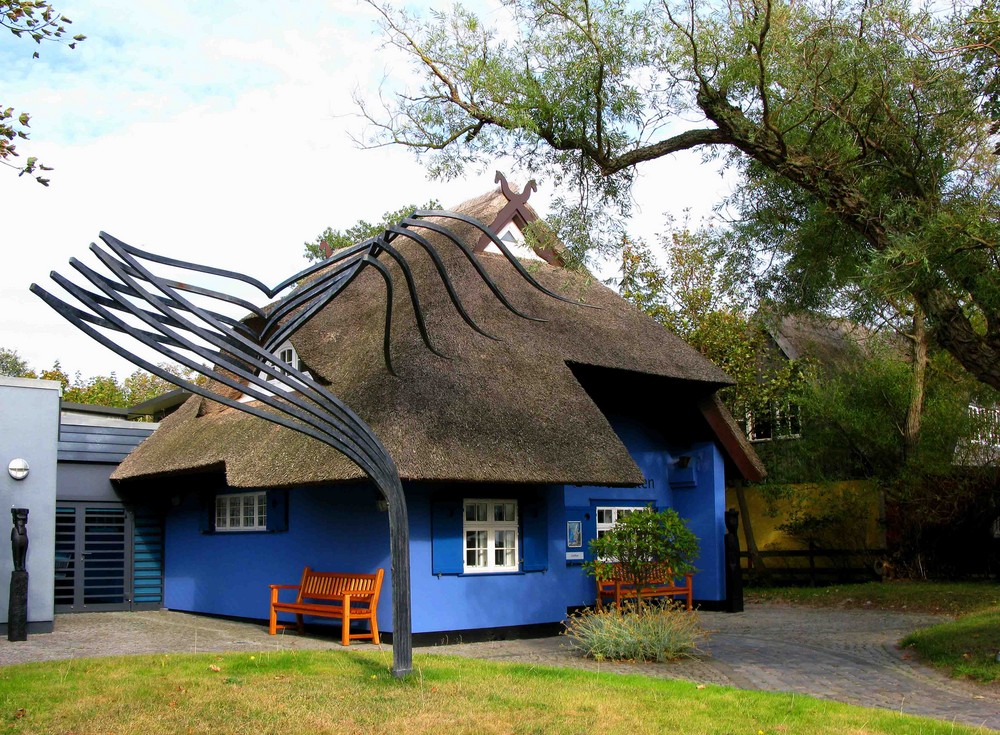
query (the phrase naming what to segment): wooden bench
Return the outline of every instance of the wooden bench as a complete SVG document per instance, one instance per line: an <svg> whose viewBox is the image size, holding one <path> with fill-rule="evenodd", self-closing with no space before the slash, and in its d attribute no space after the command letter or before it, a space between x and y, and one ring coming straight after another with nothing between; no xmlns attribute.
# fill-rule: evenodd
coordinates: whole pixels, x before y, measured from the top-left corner
<svg viewBox="0 0 1000 735"><path fill-rule="evenodd" d="M597 579L597 608L602 610L605 599L616 606L620 606L622 600L633 599L639 600L665 597L686 596L686 610L692 610L692 573L685 574L683 584L678 584L678 580L669 569L665 569L638 589L634 582L628 578L620 566L616 564L612 579Z"/></svg>
<svg viewBox="0 0 1000 735"><path fill-rule="evenodd" d="M338 618L342 620L341 644L347 647L352 639L370 639L374 644L380 641L376 614L384 571L381 567L375 574L357 574L313 571L308 565L304 570L300 585L270 585L271 592L269 633L274 636L278 630L287 628L276 621L279 612L296 614L297 630L303 633L303 616ZM357 620L369 620L371 632L350 633L351 622ZM279 590L299 590L295 602L279 602Z"/></svg>

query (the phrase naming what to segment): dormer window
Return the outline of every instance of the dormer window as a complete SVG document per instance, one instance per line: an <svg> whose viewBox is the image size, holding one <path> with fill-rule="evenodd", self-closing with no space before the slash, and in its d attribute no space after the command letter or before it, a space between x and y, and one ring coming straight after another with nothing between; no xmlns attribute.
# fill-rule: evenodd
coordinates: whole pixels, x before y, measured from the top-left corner
<svg viewBox="0 0 1000 735"><path fill-rule="evenodd" d="M290 342L286 342L277 353L280 361L284 364L298 371L302 371L303 367L301 361L298 356L297 352ZM283 365L279 365L276 367L283 367Z"/></svg>
<svg viewBox="0 0 1000 735"><path fill-rule="evenodd" d="M292 369L304 373L307 378L313 378L306 370L296 350L290 341L285 340L274 352L277 358L277 362L273 366L276 372L289 376L286 381L264 372L258 374L268 382L269 388L277 392L288 392L294 390L298 381L291 375ZM251 395L244 394L238 399L242 404L256 399ZM271 392L258 387L268 395L273 395Z"/></svg>

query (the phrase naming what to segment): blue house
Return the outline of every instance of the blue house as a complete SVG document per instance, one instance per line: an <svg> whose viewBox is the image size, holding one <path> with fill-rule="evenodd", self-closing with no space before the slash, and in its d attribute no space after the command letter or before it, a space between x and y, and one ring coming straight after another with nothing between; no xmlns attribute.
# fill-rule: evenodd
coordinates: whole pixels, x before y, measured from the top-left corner
<svg viewBox="0 0 1000 735"><path fill-rule="evenodd" d="M525 286L507 262L463 225L452 227L474 247L478 260L518 308L539 319L531 322L500 310L460 249L437 243L468 312L494 339L469 329L450 304L432 261L411 242L407 253L430 332L446 360L422 345L408 298L395 300L391 348L398 375L391 374L381 360L385 286L376 273L366 270L353 287L303 325L277 353L328 387L371 426L392 454L403 481L409 517L413 633L420 635L550 625L564 619L569 609L594 603L595 585L582 571L590 540L613 526L623 512L648 506L676 508L702 542L693 596L705 605L724 600L723 523L726 477L760 480L764 469L715 392L731 380L694 350L583 271L563 267L554 243L532 249L524 244L523 230L537 216L498 190L455 208L488 224L526 260L537 281L579 303L559 302ZM164 607L180 610L263 620L268 616L269 583L296 583L306 565L318 570L364 572L389 567L389 527L379 492L346 457L308 437L197 396L171 415L117 469L112 478L123 492L157 501L164 512ZM387 574L379 614L381 630L391 633L391 585Z"/></svg>

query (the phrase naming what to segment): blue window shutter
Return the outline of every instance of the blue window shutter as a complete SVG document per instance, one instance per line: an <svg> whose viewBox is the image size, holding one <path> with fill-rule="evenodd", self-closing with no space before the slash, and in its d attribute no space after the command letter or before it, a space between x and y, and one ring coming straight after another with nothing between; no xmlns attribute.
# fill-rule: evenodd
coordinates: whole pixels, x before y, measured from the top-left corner
<svg viewBox="0 0 1000 735"><path fill-rule="evenodd" d="M522 502L520 511L522 522L522 571L527 572L545 571L548 567L548 529L546 508L543 499L533 499Z"/></svg>
<svg viewBox="0 0 1000 735"><path fill-rule="evenodd" d="M432 501L431 505L432 527L432 574L461 574L464 570L463 515L463 508L461 499Z"/></svg>
<svg viewBox="0 0 1000 735"><path fill-rule="evenodd" d="M267 491L267 531L272 532L284 532L288 530L288 491L283 489L273 489Z"/></svg>
<svg viewBox="0 0 1000 735"><path fill-rule="evenodd" d="M199 497L199 517L200 533L207 534L214 532L215 512L215 493L202 493Z"/></svg>

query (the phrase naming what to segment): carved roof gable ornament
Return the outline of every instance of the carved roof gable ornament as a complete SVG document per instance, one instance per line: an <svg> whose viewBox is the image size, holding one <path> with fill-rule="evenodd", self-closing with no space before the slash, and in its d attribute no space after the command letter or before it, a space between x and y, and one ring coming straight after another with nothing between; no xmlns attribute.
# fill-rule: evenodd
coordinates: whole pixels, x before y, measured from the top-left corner
<svg viewBox="0 0 1000 735"><path fill-rule="evenodd" d="M495 182L500 184L501 191L508 201L506 205L501 209L487 229L496 237L500 237L501 233L505 227L512 223L523 232L529 224L539 219L535 211L526 205L531 193L537 191L537 184L533 179L528 182L520 193L514 193L502 172L496 171ZM560 255L552 248L532 247L532 249L538 257L551 265L563 266L564 262ZM480 238L475 250L477 254L483 253L490 245L492 241L490 234L484 233Z"/></svg>

